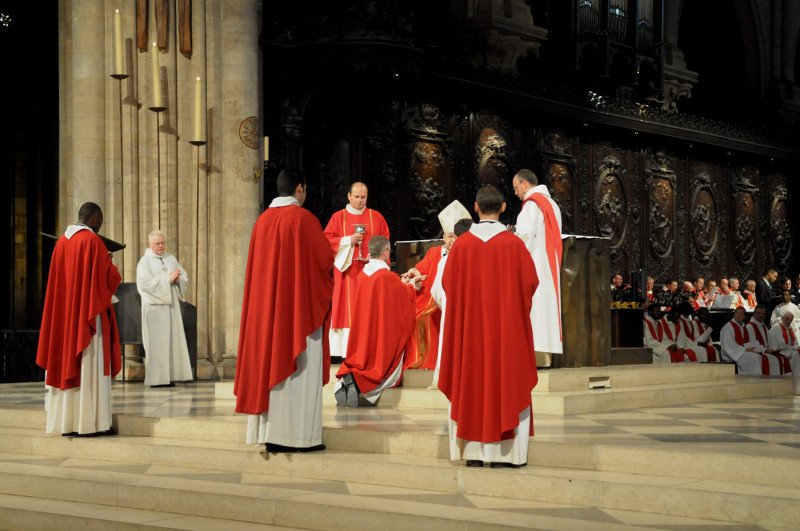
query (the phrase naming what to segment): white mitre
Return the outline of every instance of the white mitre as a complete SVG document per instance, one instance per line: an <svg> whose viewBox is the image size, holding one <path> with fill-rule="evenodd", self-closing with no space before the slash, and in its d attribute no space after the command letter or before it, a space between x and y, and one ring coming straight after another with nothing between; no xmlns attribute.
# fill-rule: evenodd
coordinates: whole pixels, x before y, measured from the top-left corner
<svg viewBox="0 0 800 531"><path fill-rule="evenodd" d="M454 227L457 222L464 218L472 219L470 212L457 200L456 199L438 214L438 219L441 225L444 234L446 234L454 232Z"/></svg>

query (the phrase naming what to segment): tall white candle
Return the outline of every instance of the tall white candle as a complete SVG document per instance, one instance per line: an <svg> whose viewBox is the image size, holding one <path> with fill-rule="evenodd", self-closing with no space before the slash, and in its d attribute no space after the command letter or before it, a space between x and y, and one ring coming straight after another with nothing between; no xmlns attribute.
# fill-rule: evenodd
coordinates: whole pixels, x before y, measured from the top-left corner
<svg viewBox="0 0 800 531"><path fill-rule="evenodd" d="M159 53L156 42L154 41L151 48L152 73L153 83L153 107L162 107L161 85L160 80Z"/></svg>
<svg viewBox="0 0 800 531"><path fill-rule="evenodd" d="M198 75L196 79L195 90L195 99L194 128L194 140L199 141L203 140L202 131L202 94L201 79Z"/></svg>
<svg viewBox="0 0 800 531"><path fill-rule="evenodd" d="M263 137L264 141L264 161L269 161L269 139L268 135Z"/></svg>
<svg viewBox="0 0 800 531"><path fill-rule="evenodd" d="M116 9L114 17L114 35L115 57L115 74L124 74L122 29L121 16L119 9Z"/></svg>

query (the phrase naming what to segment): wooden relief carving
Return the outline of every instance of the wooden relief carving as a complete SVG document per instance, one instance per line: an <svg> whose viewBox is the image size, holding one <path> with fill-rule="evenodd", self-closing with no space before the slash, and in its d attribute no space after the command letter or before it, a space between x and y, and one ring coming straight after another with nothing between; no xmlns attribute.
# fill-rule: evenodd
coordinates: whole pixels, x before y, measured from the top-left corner
<svg viewBox="0 0 800 531"><path fill-rule="evenodd" d="M754 261L756 248L755 244L756 236L755 232L756 224L756 194L758 190L753 181L756 171L751 168L745 168L737 172L733 185L734 193L734 232L735 256L738 262L743 265L751 265Z"/></svg>
<svg viewBox="0 0 800 531"><path fill-rule="evenodd" d="M598 176L594 196L594 213L597 227L601 236L611 237L611 250L619 249L624 241L627 227L627 203L625 189L621 177L624 172L619 159L612 155L608 155L603 160L598 169Z"/></svg>
<svg viewBox="0 0 800 531"><path fill-rule="evenodd" d="M711 177L706 171L702 171L696 176L692 187L690 209L691 235L695 251L694 255L696 259L702 263L707 264L718 255L717 245L718 231L718 219L716 201L711 182Z"/></svg>
<svg viewBox="0 0 800 531"><path fill-rule="evenodd" d="M792 233L789 222L789 196L788 189L785 185L781 184L773 190L770 206L769 222L772 239L772 247L775 264L779 269L787 269L790 261L792 248Z"/></svg>
<svg viewBox="0 0 800 531"><path fill-rule="evenodd" d="M573 201L575 170L575 161L571 154L571 140L557 131L546 134L543 148L544 174L544 182L548 187L552 197L561 210L562 222L562 231L566 233L573 233Z"/></svg>
<svg viewBox="0 0 800 531"><path fill-rule="evenodd" d="M671 256L674 243L675 180L675 173L669 166L670 162L665 152L659 151L650 157L646 171L647 189L649 204L648 218L650 249L657 258L663 259Z"/></svg>
<svg viewBox="0 0 800 531"><path fill-rule="evenodd" d="M511 170L506 151L508 143L505 137L494 128L489 127L483 129L480 134L476 151L476 159L478 166L478 186L489 184L493 184L497 186L502 190L506 188L506 182Z"/></svg>
<svg viewBox="0 0 800 531"><path fill-rule="evenodd" d="M426 141L418 141L414 142L411 164L411 186L414 202L410 209L411 219L418 228L418 237L429 238L438 235L439 227L437 216L442 207L443 192L446 179L446 159L443 146L437 143Z"/></svg>

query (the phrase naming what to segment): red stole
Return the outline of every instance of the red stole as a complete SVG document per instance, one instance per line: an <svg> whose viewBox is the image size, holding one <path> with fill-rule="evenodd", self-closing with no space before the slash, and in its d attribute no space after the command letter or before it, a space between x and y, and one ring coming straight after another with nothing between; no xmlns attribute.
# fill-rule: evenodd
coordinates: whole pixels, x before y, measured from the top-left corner
<svg viewBox="0 0 800 531"><path fill-rule="evenodd" d="M731 322L732 328L734 332L735 340L738 345L743 346L750 341L748 330L746 325L739 326L733 319ZM761 355L762 375L766 375L770 374L768 357L762 353Z"/></svg>
<svg viewBox="0 0 800 531"><path fill-rule="evenodd" d="M763 346L767 346L767 338L762 335L761 326L758 325L751 320L747 326L753 330L755 337L759 343Z"/></svg>
<svg viewBox="0 0 800 531"><path fill-rule="evenodd" d="M741 326L733 320L730 321L734 332L735 340L738 345L743 346L749 341L749 335L745 326Z"/></svg>
<svg viewBox="0 0 800 531"><path fill-rule="evenodd" d="M534 193L523 201L523 207L525 202L532 201L541 209L544 218L546 250L552 278L556 293L560 293L559 274L562 261L563 248L560 230L556 216L548 197L540 193ZM560 297L557 297L557 301L559 325L560 339L564 339L561 324L561 316Z"/></svg>
<svg viewBox="0 0 800 531"><path fill-rule="evenodd" d="M663 338L663 333L662 324L660 321L654 324L654 322L647 318L645 318L645 323L647 324L651 337L656 340L660 342Z"/></svg>
<svg viewBox="0 0 800 531"><path fill-rule="evenodd" d="M784 327L782 323L780 324L783 336L784 342L793 347L797 346L796 345L796 338L794 333L791 328L788 329Z"/></svg>
<svg viewBox="0 0 800 531"><path fill-rule="evenodd" d="M683 326L684 332L689 340L694 341L695 339L694 333L694 329L691 321L685 318L681 318L681 322Z"/></svg>

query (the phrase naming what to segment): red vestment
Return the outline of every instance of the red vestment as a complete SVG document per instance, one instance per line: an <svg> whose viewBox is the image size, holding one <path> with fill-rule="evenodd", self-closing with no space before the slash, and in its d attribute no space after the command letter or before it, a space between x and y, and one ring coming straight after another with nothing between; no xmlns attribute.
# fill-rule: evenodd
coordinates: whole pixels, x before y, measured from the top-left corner
<svg viewBox="0 0 800 531"><path fill-rule="evenodd" d="M380 235L390 238L389 228L383 216L378 212L366 207L361 215L355 215L343 209L334 213L325 229L325 234L334 253L338 252L342 238L355 234L355 225L360 224L365 226L366 230L361 247L361 253L364 258L369 258L368 245L370 238L374 235ZM353 314L352 307L358 277L367 262L355 259L359 256L359 248L357 245L353 252L353 260L349 267L343 272L334 267L334 285L331 315L331 329L350 328Z"/></svg>
<svg viewBox="0 0 800 531"><path fill-rule="evenodd" d="M96 317L101 316L103 345L104 375L116 376L121 368L121 352L117 324L111 299L121 281L121 277L101 239L91 230L84 229L77 232L69 239L63 236L58 239L53 253L46 292L36 360L37 365L46 370L46 385L64 390L79 387L82 355L96 332Z"/></svg>
<svg viewBox="0 0 800 531"><path fill-rule="evenodd" d="M415 327L406 350L404 364L405 368L435 369L438 352L438 340L441 317L441 311L432 298L431 291L442 255L444 245L430 248L425 256L415 267L422 275L428 275L416 297L416 312Z"/></svg>
<svg viewBox="0 0 800 531"><path fill-rule="evenodd" d="M235 412L249 414L260 414L269 410L269 394L271 389L296 371L296 358L306 350L308 336L322 326L330 307L333 284L331 273L333 254L316 217L299 205L269 208L258 218L252 231L245 280L234 390L237 399ZM330 355L323 357L323 385L329 378Z"/></svg>
<svg viewBox="0 0 800 531"><path fill-rule="evenodd" d="M402 283L398 275L383 268L369 276L364 273L358 280L355 299L356 304L345 358L337 374L338 379L347 374L352 374L361 393L366 394L380 385L396 370L401 360L407 342L413 330L415 289L411 285Z"/></svg>
<svg viewBox="0 0 800 531"><path fill-rule="evenodd" d="M447 313L445 321L438 386L451 402L451 419L457 423L457 437L471 441L491 443L513 438L522 411L531 405L531 392L538 381L530 316L533 295L539 282L531 256L522 240L509 232L503 231L484 242L470 231L459 237L449 253L442 281L447 298Z"/></svg>

